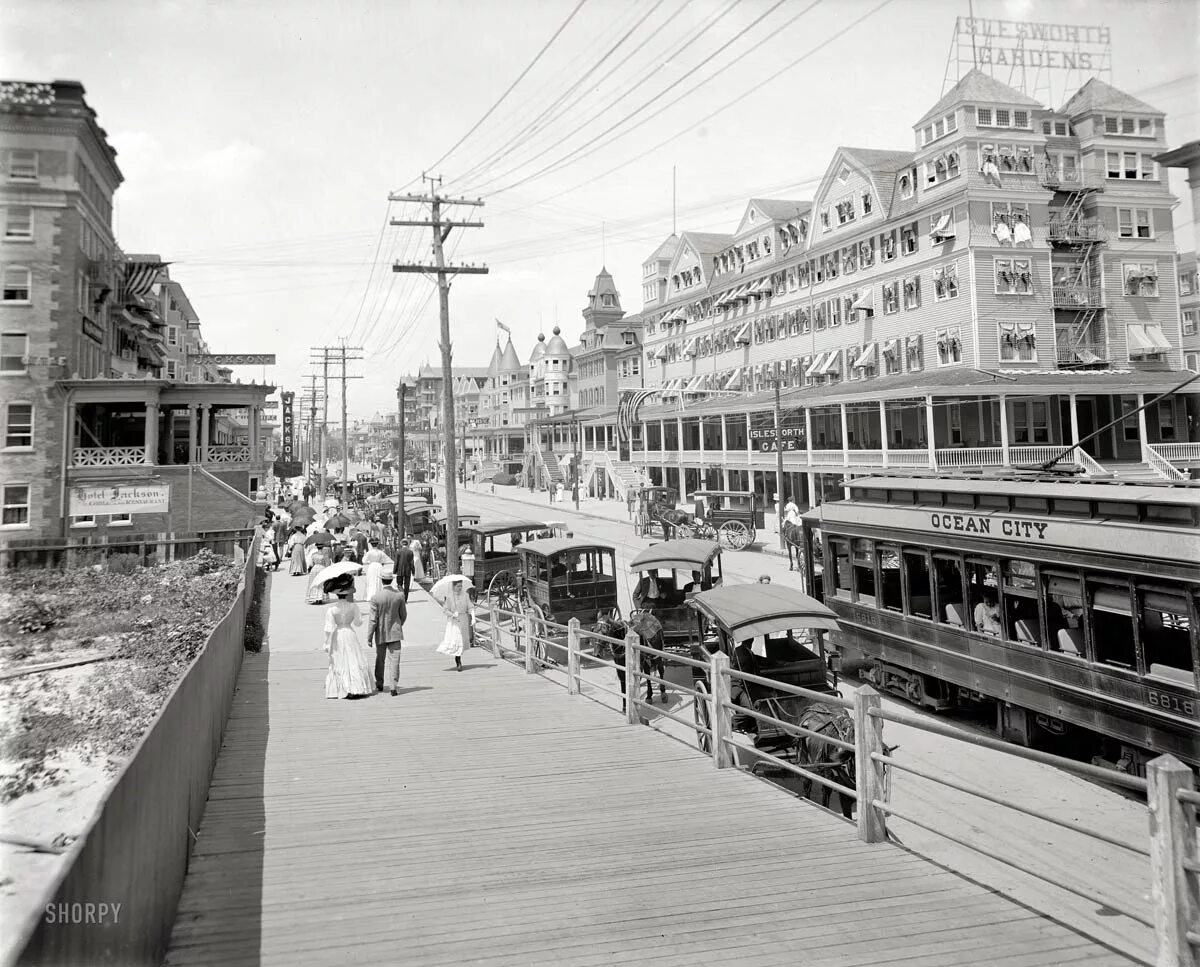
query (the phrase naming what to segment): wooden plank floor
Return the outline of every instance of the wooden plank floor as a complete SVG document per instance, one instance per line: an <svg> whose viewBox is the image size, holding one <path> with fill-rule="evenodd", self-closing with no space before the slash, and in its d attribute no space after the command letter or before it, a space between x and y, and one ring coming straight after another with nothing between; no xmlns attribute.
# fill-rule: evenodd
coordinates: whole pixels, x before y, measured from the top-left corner
<svg viewBox="0 0 1200 967"><path fill-rule="evenodd" d="M441 633L434 603L414 590L402 663L403 695L336 701L322 699L325 656L319 647L322 609L302 605L302 580L275 574L271 590L270 651L247 659L185 886L167 965L523 965L696 964L782 965L1125 964L1127 959L1052 921L894 846L862 844L847 823L742 772L715 770L701 754L653 730L627 725L612 711L473 649L461 674L432 649Z"/></svg>

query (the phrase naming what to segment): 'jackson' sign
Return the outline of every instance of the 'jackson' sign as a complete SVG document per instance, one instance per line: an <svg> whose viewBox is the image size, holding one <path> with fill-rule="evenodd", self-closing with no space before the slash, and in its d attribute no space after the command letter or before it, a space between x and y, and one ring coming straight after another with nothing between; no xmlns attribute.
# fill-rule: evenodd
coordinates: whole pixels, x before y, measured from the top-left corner
<svg viewBox="0 0 1200 967"><path fill-rule="evenodd" d="M283 461L290 462L294 460L294 429L293 410L294 392L283 391L281 395L282 403L282 439L281 456Z"/></svg>

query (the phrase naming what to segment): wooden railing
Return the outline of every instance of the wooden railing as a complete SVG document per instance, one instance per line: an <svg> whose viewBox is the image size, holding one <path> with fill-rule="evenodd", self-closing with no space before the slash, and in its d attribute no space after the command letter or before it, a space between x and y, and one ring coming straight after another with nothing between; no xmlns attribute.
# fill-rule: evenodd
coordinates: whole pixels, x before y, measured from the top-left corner
<svg viewBox="0 0 1200 967"><path fill-rule="evenodd" d="M77 447L72 449L72 467L108 467L141 466L148 464L145 446L134 447Z"/></svg>
<svg viewBox="0 0 1200 967"><path fill-rule="evenodd" d="M1165 443L1149 444L1149 449L1168 461L1176 461L1186 463L1200 463L1200 442L1181 442L1179 443Z"/></svg>
<svg viewBox="0 0 1200 967"><path fill-rule="evenodd" d="M1058 219L1050 218L1047 224L1047 236L1050 241L1080 242L1103 241L1107 239L1107 233L1105 227L1098 219L1092 218Z"/></svg>
<svg viewBox="0 0 1200 967"><path fill-rule="evenodd" d="M1143 461L1162 477L1168 480L1182 481L1188 479L1188 475L1176 468L1169 460L1164 457L1151 446L1143 443L1141 447Z"/></svg>
<svg viewBox="0 0 1200 967"><path fill-rule="evenodd" d="M1053 304L1055 308L1070 309L1084 309L1092 307L1099 307L1103 304L1101 287L1097 286L1069 285L1052 285Z"/></svg>
<svg viewBox="0 0 1200 967"><path fill-rule="evenodd" d="M236 463L249 463L251 459L251 448L247 445L229 445L215 446L211 445L203 449L202 462L223 464Z"/></svg>
<svg viewBox="0 0 1200 967"><path fill-rule="evenodd" d="M880 695L868 685L854 689L852 698L807 689L735 670L722 651L703 661L646 647L632 630L621 640L583 630L576 618L564 625L489 604L479 622L494 657L520 663L528 674L563 671L569 695L597 692L621 698L626 723L643 724L642 709L694 731L698 748L721 770L737 765L739 745L734 741L734 715L749 717L772 728L854 754L854 788L845 786L820 773L754 747L751 756L756 760L829 789L857 803L856 826L860 840L873 844L889 840L888 823L892 816L1154 930L1158 964L1195 967L1200 944L1200 862L1196 841L1196 808L1200 803L1192 770L1170 754L1152 759L1145 779L958 729L933 719L882 705ZM891 786L897 774L917 777L1080 835L1126 855L1150 859L1150 914L1107 892L1032 867L1019 843L1013 850L992 849L977 839L958 836L892 803ZM1012 790L995 791L972 785L949 773L899 760L883 741L886 722L1061 769L1070 774L1124 788L1148 798L1148 841L1128 842L1102 828L1023 804ZM760 685L782 695L842 708L853 716L853 742L814 731L732 701L733 683ZM639 696L648 683L682 697L694 707L691 719L643 702ZM693 689L643 669L643 656L692 669ZM584 666L617 671L623 690L583 677ZM595 654L606 647L624 651L621 665Z"/></svg>

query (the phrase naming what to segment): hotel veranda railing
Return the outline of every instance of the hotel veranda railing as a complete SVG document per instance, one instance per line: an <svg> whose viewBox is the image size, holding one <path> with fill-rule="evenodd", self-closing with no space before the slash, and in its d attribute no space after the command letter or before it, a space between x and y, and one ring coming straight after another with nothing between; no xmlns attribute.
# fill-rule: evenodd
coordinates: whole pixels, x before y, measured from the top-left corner
<svg viewBox="0 0 1200 967"><path fill-rule="evenodd" d="M72 467L109 467L140 466L149 463L144 445L133 447L77 447L72 450Z"/></svg>

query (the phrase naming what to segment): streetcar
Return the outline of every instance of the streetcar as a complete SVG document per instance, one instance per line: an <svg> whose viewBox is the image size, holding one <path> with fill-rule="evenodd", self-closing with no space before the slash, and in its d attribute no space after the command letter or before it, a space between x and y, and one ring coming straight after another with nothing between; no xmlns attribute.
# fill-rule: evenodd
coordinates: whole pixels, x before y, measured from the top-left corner
<svg viewBox="0 0 1200 967"><path fill-rule="evenodd" d="M995 710L997 732L1014 743L1056 748L1140 776L1153 756L1170 752L1195 767L1200 766L1200 638L1197 633L1200 586L1200 485L1017 475L941 479L916 473L883 475L847 480L848 498L821 504L803 517L806 591L822 597L841 622L828 643L845 671L857 671L876 686L935 711L963 704ZM813 584L814 560L823 563L822 589Z"/></svg>

